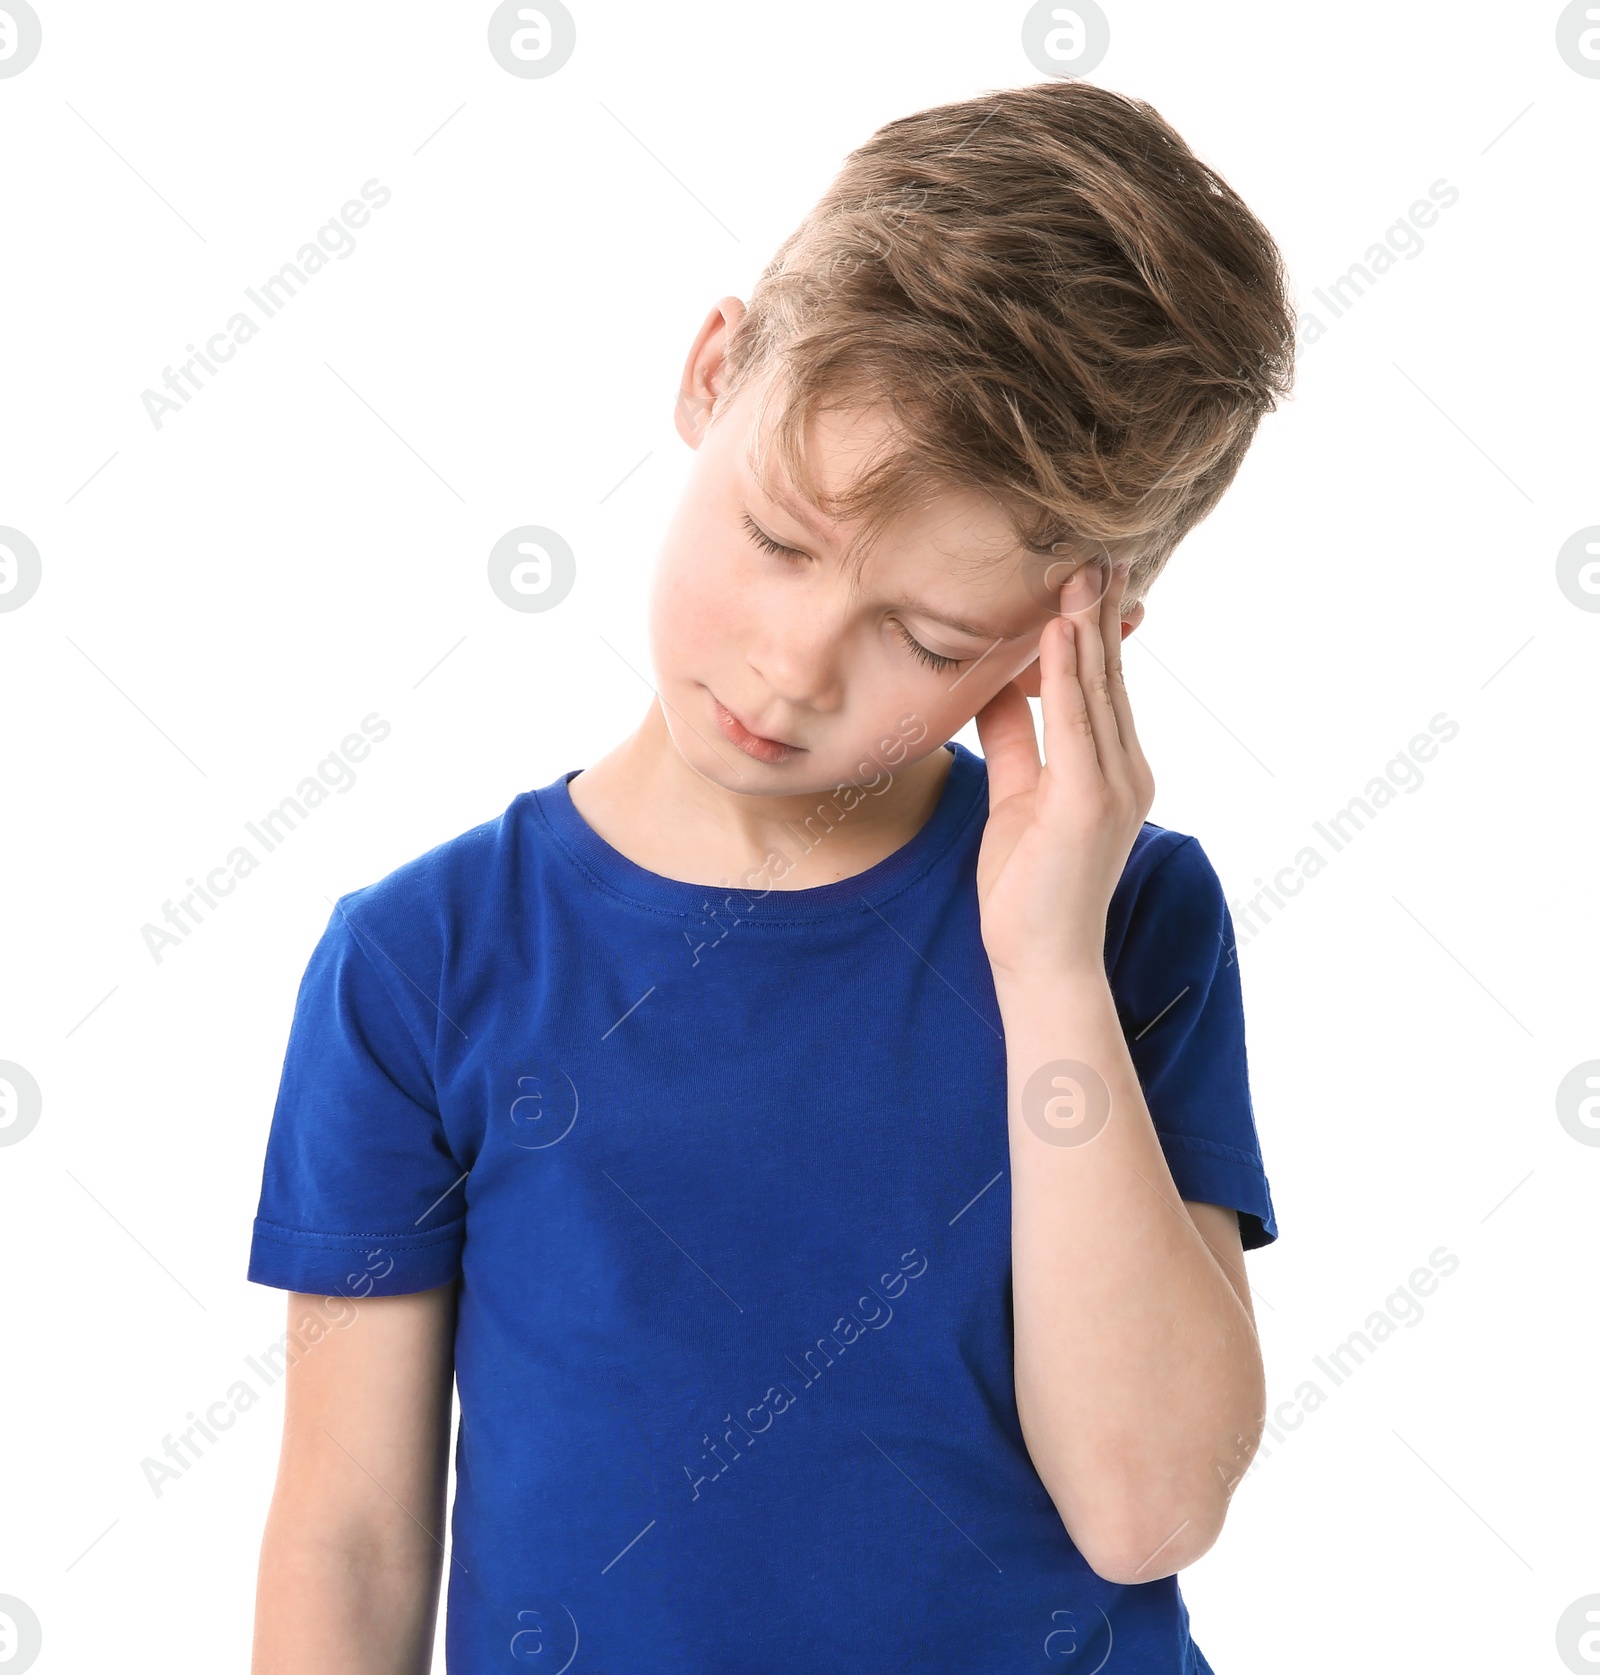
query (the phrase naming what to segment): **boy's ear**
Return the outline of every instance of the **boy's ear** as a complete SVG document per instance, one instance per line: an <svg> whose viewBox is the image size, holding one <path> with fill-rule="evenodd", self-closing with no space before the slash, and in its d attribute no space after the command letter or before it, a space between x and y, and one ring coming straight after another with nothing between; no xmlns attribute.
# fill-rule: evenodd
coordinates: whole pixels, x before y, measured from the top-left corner
<svg viewBox="0 0 1600 1675"><path fill-rule="evenodd" d="M740 298L729 296L721 299L709 312L689 350L684 366L674 413L675 426L682 439L692 447L698 448L714 404L723 384L726 339L745 312L745 306Z"/></svg>
<svg viewBox="0 0 1600 1675"><path fill-rule="evenodd" d="M1015 677L1013 681L1028 697L1041 697L1039 667L1037 658ZM1145 607L1143 601L1138 601L1121 621L1121 635L1123 640L1139 626L1144 617Z"/></svg>

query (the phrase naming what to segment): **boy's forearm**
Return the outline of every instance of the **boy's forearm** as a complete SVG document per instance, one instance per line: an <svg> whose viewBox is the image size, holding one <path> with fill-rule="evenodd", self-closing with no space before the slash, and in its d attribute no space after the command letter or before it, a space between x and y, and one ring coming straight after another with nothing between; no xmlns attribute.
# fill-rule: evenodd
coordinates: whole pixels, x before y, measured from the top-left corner
<svg viewBox="0 0 1600 1675"><path fill-rule="evenodd" d="M1245 1306L1189 1215L1164 1159L1103 971L1011 978L995 974L1007 1048L1016 1390L1026 1445L1068 1531L1098 1573L1131 1584L1170 1575L1205 1553L1223 1527L1229 1483L1215 1462L1242 1469L1258 1440L1266 1392L1258 1338Z"/></svg>
<svg viewBox="0 0 1600 1675"><path fill-rule="evenodd" d="M290 1292L287 1323L301 1349L289 1357L280 1467L261 1545L252 1675L421 1675L430 1667L443 1554L457 1289L454 1282L425 1291L355 1300ZM310 1330L331 1313L335 1330Z"/></svg>
<svg viewBox="0 0 1600 1675"><path fill-rule="evenodd" d="M308 1537L305 1533L306 1518L276 1503L267 1523L260 1556L251 1675L425 1675L431 1666L441 1570L441 1550L422 1532L398 1546L349 1536Z"/></svg>

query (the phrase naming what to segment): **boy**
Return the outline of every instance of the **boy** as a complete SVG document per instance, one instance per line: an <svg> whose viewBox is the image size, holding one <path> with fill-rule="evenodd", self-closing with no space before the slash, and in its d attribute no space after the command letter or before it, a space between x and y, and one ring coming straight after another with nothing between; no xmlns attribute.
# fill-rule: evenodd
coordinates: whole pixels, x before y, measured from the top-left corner
<svg viewBox="0 0 1600 1675"><path fill-rule="evenodd" d="M1146 1675L1205 1673L1175 1576L1214 1543L1264 1421L1264 1382L1242 1253L1277 1237L1252 1114L1230 914L1198 842L1144 820L1154 793L1122 683L1120 649L1166 556L1230 482L1260 418L1288 388L1293 326L1276 247L1248 210L1149 107L1079 81L1011 90L891 122L858 150L743 303L714 306L688 354L675 422L697 460L662 550L649 614L658 697L621 745L339 902L302 980L269 1141L248 1277L290 1291L290 1332L309 1319L288 1384L283 1460L261 1554L255 1675L426 1669L437 1599L452 1376L461 1396L446 1642L451 1675L525 1666L582 1671L1009 1671L1052 1663ZM975 716L984 756L947 741ZM1043 765L1025 693L1042 700ZM342 1330L315 1324L334 1297Z"/></svg>

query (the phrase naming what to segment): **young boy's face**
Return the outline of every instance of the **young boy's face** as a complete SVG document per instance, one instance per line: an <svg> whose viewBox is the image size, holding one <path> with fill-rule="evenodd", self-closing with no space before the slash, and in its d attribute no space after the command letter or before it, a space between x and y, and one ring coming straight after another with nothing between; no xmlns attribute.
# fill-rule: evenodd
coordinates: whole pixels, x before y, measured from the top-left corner
<svg viewBox="0 0 1600 1675"><path fill-rule="evenodd" d="M825 520L784 482L763 489L747 457L761 384L753 381L707 425L704 402L720 380L720 331L714 309L687 366L677 428L698 454L659 557L650 611L652 650L663 714L677 750L699 774L730 791L785 797L870 781L928 755L961 729L1003 686L1020 675L1027 691L1042 627L1059 606L1043 582L1050 560L1026 555L1000 505L982 493L951 490L909 509L886 527L854 577L844 558L852 527ZM879 411L819 414L809 432L807 457L823 489L840 490L889 437ZM1067 582L1064 605L1075 610L1098 599L1104 585L1095 565L1085 564ZM1137 604L1123 621L1124 636L1143 616ZM1047 574L1059 586L1065 567L1058 562Z"/></svg>

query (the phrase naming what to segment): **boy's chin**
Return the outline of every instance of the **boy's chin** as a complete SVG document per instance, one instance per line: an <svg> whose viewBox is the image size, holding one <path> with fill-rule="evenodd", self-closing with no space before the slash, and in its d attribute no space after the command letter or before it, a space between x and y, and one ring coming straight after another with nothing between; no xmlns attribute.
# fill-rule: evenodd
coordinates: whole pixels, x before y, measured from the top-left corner
<svg viewBox="0 0 1600 1675"><path fill-rule="evenodd" d="M864 753L853 765L849 757L820 758L808 750L775 765L740 756L736 762L728 758L739 754L729 745L725 756L721 750L696 739L691 750L678 749L687 766L701 778L735 795L791 799L811 797L826 799L845 787L854 787L863 796L881 796L890 788L897 773L904 773L912 764L908 757L895 766Z"/></svg>

